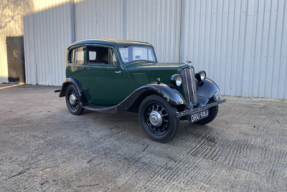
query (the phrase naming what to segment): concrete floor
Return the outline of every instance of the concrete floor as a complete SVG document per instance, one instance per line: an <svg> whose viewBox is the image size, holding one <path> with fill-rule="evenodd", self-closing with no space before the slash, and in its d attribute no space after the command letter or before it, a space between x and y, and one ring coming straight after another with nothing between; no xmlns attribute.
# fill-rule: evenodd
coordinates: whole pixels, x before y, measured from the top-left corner
<svg viewBox="0 0 287 192"><path fill-rule="evenodd" d="M192 125L186 121L181 122L179 131L175 139L165 144L154 142L147 138L140 126L136 113L108 114L86 111L80 116L74 116L69 113L66 107L64 98L60 98L53 91L59 87L23 85L1 89L7 85L0 85L0 191L167 191L287 191L287 101L263 101L245 98L227 97L227 103L221 105L217 118L211 123L205 126Z"/></svg>

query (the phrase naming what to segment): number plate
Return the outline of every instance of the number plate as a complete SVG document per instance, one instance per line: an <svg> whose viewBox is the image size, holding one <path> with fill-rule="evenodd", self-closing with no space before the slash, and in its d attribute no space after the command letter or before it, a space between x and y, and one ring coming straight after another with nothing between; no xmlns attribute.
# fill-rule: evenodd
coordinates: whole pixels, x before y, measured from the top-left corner
<svg viewBox="0 0 287 192"><path fill-rule="evenodd" d="M202 111L198 113L191 115L190 118L191 123L193 123L202 119L208 117L209 113L208 109L203 111Z"/></svg>

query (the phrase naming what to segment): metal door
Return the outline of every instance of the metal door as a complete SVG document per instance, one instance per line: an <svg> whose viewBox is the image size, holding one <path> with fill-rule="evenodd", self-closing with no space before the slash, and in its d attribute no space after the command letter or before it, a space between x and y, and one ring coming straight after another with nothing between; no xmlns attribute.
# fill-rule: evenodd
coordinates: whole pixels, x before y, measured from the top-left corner
<svg viewBox="0 0 287 192"><path fill-rule="evenodd" d="M114 105L118 104L124 100L130 93L127 88L128 87L127 82L129 82L129 77L127 71L121 67L119 60L120 59L116 59L116 64L98 63L88 63L89 57L89 47L100 48L106 48L108 53L108 58L113 58L111 53L115 53L114 48L110 46L98 45L88 46L86 50L86 56L85 69L82 75L85 78L82 78L82 83L85 89L85 94L90 103L104 105ZM108 51L108 49L111 50L113 51Z"/></svg>
<svg viewBox="0 0 287 192"><path fill-rule="evenodd" d="M9 82L25 82L25 73L24 54L24 49L23 36L17 36L15 37L6 37L7 52L8 70L8 78Z"/></svg>

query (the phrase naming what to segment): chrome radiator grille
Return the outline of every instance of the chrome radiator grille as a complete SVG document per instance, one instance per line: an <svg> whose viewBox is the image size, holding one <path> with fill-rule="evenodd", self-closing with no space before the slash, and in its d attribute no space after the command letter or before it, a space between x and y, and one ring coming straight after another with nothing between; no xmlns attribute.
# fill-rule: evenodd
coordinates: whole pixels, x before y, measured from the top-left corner
<svg viewBox="0 0 287 192"><path fill-rule="evenodd" d="M198 102L197 93L196 83L195 78L194 70L191 66L191 68L185 68L181 70L181 74L183 81L183 86L186 99L188 104L192 103L193 104L197 103Z"/></svg>

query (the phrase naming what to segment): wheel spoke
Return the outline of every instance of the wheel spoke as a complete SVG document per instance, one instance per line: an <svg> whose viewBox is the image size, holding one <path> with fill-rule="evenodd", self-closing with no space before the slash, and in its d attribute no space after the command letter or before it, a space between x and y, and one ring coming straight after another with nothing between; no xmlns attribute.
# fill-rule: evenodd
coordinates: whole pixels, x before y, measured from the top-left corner
<svg viewBox="0 0 287 192"><path fill-rule="evenodd" d="M146 107L145 116L145 120L146 124L150 131L157 135L163 135L167 133L169 125L169 120L168 115L165 108L162 105L158 103L152 103ZM150 120L152 114L156 114L157 113L161 116L160 118L161 124L157 125L156 126L155 122L151 122L151 118Z"/></svg>
<svg viewBox="0 0 287 192"><path fill-rule="evenodd" d="M72 110L77 110L79 107L79 101L77 92L75 90L71 90L69 93L69 97L73 95L73 96L75 100L74 104L69 101L69 104Z"/></svg>

